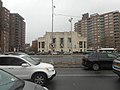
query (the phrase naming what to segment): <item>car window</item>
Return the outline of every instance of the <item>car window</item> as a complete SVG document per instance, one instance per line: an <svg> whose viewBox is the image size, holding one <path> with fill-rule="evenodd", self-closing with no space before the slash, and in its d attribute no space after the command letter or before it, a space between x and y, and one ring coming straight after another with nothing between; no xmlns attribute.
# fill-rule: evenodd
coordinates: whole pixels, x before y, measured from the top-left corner
<svg viewBox="0 0 120 90"><path fill-rule="evenodd" d="M88 56L93 57L97 57L97 53L92 53Z"/></svg>
<svg viewBox="0 0 120 90"><path fill-rule="evenodd" d="M107 54L105 53L99 53L98 56L100 58L107 58Z"/></svg>
<svg viewBox="0 0 120 90"><path fill-rule="evenodd" d="M0 90L18 90L18 88L22 87L20 88L24 87L25 83L24 81L19 79L14 76L13 76L10 74L2 70L0 70ZM21 88L20 90L22 90Z"/></svg>
<svg viewBox="0 0 120 90"><path fill-rule="evenodd" d="M120 57L116 57L118 58L116 59L120 61Z"/></svg>
<svg viewBox="0 0 120 90"><path fill-rule="evenodd" d="M113 54L108 54L108 57L111 58L117 58L117 56Z"/></svg>
<svg viewBox="0 0 120 90"><path fill-rule="evenodd" d="M10 61L7 57L0 57L0 65L9 65Z"/></svg>
<svg viewBox="0 0 120 90"><path fill-rule="evenodd" d="M40 62L35 61L33 58L27 56L23 56L25 57L21 57L26 60L32 64L36 65L40 63Z"/></svg>
<svg viewBox="0 0 120 90"><path fill-rule="evenodd" d="M17 66L21 66L22 63L24 63L26 62L21 59L14 57L0 57L0 65L4 65L13 66L11 65Z"/></svg>

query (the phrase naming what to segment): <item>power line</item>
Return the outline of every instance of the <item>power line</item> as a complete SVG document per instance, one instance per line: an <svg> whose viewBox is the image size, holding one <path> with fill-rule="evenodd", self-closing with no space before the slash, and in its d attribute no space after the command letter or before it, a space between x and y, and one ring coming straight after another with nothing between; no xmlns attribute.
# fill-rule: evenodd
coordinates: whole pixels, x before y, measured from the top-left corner
<svg viewBox="0 0 120 90"><path fill-rule="evenodd" d="M81 18L81 16L75 16L71 15L59 14L54 13L54 15L62 16L66 17L70 17Z"/></svg>

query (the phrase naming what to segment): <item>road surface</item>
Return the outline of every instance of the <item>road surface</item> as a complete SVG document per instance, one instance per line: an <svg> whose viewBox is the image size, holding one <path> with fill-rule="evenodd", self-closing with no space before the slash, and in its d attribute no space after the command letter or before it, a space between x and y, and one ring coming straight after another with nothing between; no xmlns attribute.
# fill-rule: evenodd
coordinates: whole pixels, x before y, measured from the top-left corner
<svg viewBox="0 0 120 90"><path fill-rule="evenodd" d="M120 80L117 75L112 72L112 70L106 70L94 71L81 68L56 68L57 72L57 75L56 76L52 81L48 82L45 86L49 88L49 90L120 90Z"/></svg>

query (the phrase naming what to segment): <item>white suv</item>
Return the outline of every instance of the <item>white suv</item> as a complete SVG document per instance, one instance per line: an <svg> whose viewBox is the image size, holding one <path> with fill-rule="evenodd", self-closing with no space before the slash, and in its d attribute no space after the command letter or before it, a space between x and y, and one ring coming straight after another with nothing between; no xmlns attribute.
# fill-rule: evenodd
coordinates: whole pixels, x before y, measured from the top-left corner
<svg viewBox="0 0 120 90"><path fill-rule="evenodd" d="M120 57L119 57L113 61L113 67L112 65L113 71L115 73L120 77Z"/></svg>
<svg viewBox="0 0 120 90"><path fill-rule="evenodd" d="M56 72L53 65L46 63L38 62L34 60L30 56L24 55L0 55L0 68L5 70L9 72L22 79L30 79L34 82L38 84L42 85L48 81L48 80L53 78L56 74Z"/></svg>

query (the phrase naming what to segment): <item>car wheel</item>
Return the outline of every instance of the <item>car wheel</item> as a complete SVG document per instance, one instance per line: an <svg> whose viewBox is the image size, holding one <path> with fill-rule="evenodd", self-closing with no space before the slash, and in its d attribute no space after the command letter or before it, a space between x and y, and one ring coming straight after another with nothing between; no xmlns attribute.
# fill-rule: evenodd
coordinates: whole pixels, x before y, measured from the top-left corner
<svg viewBox="0 0 120 90"><path fill-rule="evenodd" d="M100 69L100 66L96 63L95 62L92 66L92 69L96 71Z"/></svg>
<svg viewBox="0 0 120 90"><path fill-rule="evenodd" d="M37 84L42 85L47 81L47 78L45 74L43 73L37 73L33 75L32 80L33 82Z"/></svg>

